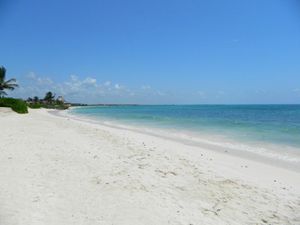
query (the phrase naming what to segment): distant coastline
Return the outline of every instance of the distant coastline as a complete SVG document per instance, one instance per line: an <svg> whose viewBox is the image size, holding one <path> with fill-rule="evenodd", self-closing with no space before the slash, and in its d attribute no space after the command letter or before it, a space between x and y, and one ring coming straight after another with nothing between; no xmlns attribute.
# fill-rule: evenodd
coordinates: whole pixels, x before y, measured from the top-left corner
<svg viewBox="0 0 300 225"><path fill-rule="evenodd" d="M103 103L97 104L93 104L77 103L68 103L72 106L137 106L141 104L114 104L112 103L113 104L108 103L108 104Z"/></svg>

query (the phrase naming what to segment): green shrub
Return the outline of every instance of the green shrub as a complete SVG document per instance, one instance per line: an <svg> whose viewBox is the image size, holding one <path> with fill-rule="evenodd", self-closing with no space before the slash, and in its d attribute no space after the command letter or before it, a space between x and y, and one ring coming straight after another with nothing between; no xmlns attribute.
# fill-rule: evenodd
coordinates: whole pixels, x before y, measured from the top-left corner
<svg viewBox="0 0 300 225"><path fill-rule="evenodd" d="M27 107L34 109L38 109L42 107L43 106L39 103L32 103L27 105L29 106Z"/></svg>
<svg viewBox="0 0 300 225"><path fill-rule="evenodd" d="M58 104L60 105L55 105L55 109L61 110L65 110L69 108L68 106L63 104Z"/></svg>
<svg viewBox="0 0 300 225"><path fill-rule="evenodd" d="M25 114L23 113L28 113L28 109L26 104L23 100L19 99L9 98L0 98L0 107L9 107L14 111L18 113Z"/></svg>
<svg viewBox="0 0 300 225"><path fill-rule="evenodd" d="M41 107L48 109L54 109L54 105L48 104L42 104Z"/></svg>

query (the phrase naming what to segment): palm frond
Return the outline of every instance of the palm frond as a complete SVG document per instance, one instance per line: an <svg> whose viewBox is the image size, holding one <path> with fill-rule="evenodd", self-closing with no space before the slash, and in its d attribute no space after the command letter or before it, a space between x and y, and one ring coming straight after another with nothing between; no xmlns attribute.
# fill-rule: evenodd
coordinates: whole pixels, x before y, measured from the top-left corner
<svg viewBox="0 0 300 225"><path fill-rule="evenodd" d="M0 97L6 95L8 94L4 91L0 90Z"/></svg>
<svg viewBox="0 0 300 225"><path fill-rule="evenodd" d="M15 83L11 83L8 81L7 81L3 83L3 86L6 87L18 87L19 85Z"/></svg>
<svg viewBox="0 0 300 225"><path fill-rule="evenodd" d="M10 79L4 82L9 83L13 83L17 81L15 80L17 79L14 78Z"/></svg>
<svg viewBox="0 0 300 225"><path fill-rule="evenodd" d="M18 88L18 84L16 84L16 79L13 78L6 81L5 82L6 71L5 67L1 66L0 69L0 89L1 93L0 94L2 95L6 94L3 90L7 89L10 90L14 90L17 86Z"/></svg>
<svg viewBox="0 0 300 225"><path fill-rule="evenodd" d="M6 88L4 89L10 90L14 90L16 88L12 86L6 86Z"/></svg>

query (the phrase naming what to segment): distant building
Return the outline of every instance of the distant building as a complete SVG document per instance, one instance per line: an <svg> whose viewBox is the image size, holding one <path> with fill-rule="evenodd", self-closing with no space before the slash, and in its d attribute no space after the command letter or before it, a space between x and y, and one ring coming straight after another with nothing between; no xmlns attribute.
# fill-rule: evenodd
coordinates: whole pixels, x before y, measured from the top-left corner
<svg viewBox="0 0 300 225"><path fill-rule="evenodd" d="M57 99L57 101L64 103L65 103L65 99L61 96L58 96Z"/></svg>

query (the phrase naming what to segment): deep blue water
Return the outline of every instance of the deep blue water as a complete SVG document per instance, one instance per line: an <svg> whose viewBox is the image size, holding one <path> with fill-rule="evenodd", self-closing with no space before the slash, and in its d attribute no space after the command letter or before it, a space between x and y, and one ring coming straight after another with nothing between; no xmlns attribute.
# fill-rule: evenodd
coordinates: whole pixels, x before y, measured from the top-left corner
<svg viewBox="0 0 300 225"><path fill-rule="evenodd" d="M108 120L121 122L125 124L131 124L151 127L155 127L188 131L203 133L213 133L241 140L245 140L255 142L255 141L280 144L300 148L300 105L142 105L138 106L100 106L75 108L70 112L99 119L107 118Z"/></svg>

